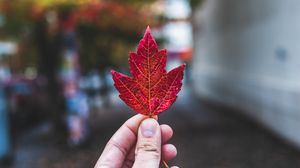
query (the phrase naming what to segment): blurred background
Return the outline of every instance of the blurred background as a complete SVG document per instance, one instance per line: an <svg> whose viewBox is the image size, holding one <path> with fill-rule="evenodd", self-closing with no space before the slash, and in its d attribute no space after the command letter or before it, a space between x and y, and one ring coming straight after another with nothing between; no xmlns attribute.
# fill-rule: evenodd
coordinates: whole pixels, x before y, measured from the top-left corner
<svg viewBox="0 0 300 168"><path fill-rule="evenodd" d="M170 124L174 131L174 136L171 142L178 148L178 157L168 164L182 167L209 168L300 168L300 110L298 103L300 96L300 83L298 75L300 64L300 26L298 18L300 17L300 2L296 0L176 0L54 0L0 0L0 167L11 168L60 167L85 168L94 166L106 143L119 126L135 113L120 100L112 82L110 70L113 69L129 75L128 64L128 52L134 51L146 28L149 24L160 48L166 48L168 52L167 71L183 63L187 64L183 88L175 104L166 112L160 115L160 123Z"/></svg>

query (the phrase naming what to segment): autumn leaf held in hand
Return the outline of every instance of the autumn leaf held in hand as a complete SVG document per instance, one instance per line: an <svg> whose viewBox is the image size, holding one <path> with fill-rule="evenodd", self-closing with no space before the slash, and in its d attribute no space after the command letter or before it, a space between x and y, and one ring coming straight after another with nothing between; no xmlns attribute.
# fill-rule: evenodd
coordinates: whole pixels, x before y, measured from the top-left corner
<svg viewBox="0 0 300 168"><path fill-rule="evenodd" d="M118 72L112 70L112 76L115 83L115 88L119 91L121 99L130 107L135 111L141 114L151 116L156 115L165 111L175 102L177 95L181 88L182 84L183 77L183 73L185 66L184 64L174 69L169 72L166 72L166 49L159 50L155 41L152 36L151 31L148 26L143 38L141 40L138 45L136 53L133 52L129 54L129 60L130 70L132 77L127 76Z"/></svg>

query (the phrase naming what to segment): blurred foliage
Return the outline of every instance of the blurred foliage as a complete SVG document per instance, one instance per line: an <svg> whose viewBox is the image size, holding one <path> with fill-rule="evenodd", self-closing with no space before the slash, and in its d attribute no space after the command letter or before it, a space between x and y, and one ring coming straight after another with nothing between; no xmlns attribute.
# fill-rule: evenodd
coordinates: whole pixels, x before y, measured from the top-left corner
<svg viewBox="0 0 300 168"><path fill-rule="evenodd" d="M48 17L47 12L54 11L58 14L59 24L59 28L54 30L56 34L63 33L66 26L71 19L71 26L73 22L76 31L79 54L80 54L80 63L83 71L86 72L92 69L104 70L109 67L115 66L121 68L127 63L127 55L129 50L134 50L134 47L142 35L143 30L149 25L154 26L160 24L160 16L154 16L151 12L149 6L153 0L88 0L2 0L0 3L0 12L4 19L4 24L0 28L0 39L4 40L8 39L16 41L22 44L23 49L21 54L26 60L23 67L30 65L36 65L39 55L36 50L40 47L34 43L34 36L39 35L35 30L37 26L41 26L47 22ZM52 37L51 32L46 32L47 36L46 40L51 41Z"/></svg>
<svg viewBox="0 0 300 168"><path fill-rule="evenodd" d="M145 29L146 25L151 22L146 18L150 18L147 13L143 13L135 9L131 6L117 3L108 3L102 6L91 6L83 9L80 13L84 13L79 16L79 22L77 28L81 51L80 55L84 56L80 60L83 69L88 69L91 67L95 68L96 67L100 68L100 70L104 70L108 65L118 67L122 67L122 65L127 65L127 52L132 49L138 41L142 31ZM99 8L103 8L100 11Z"/></svg>

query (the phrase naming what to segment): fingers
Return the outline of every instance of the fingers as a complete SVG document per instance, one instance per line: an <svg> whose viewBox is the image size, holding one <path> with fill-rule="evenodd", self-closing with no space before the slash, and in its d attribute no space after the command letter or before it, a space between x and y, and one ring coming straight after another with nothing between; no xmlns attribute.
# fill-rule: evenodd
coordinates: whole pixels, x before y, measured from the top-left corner
<svg viewBox="0 0 300 168"><path fill-rule="evenodd" d="M165 124L160 126L161 128L162 140L163 142L161 143L166 145L163 145L162 148L162 158L164 161L168 161L176 157L177 153L177 150L175 146L171 144L166 144L165 143L172 138L173 134L173 131L171 127L167 125L166 126Z"/></svg>
<svg viewBox="0 0 300 168"><path fill-rule="evenodd" d="M108 167L112 168L119 167L124 163L126 157L126 163L128 160L128 165L132 165L134 160L135 160L134 155L134 151L138 153L134 145L136 142L137 136L141 122L147 118L147 116L139 115L135 115L135 116L127 120L112 137L107 144L95 167L96 168L101 168ZM177 152L176 148L173 145L169 144L164 145L158 148L158 145L164 144L173 136L173 131L170 126L166 125L162 125L155 127L159 130L155 136L156 137L161 136L159 143L157 142L155 150L158 149L157 153L166 161L173 159L176 156ZM142 143L137 143L141 146L145 146L143 147L139 147L139 151L143 151L146 148L151 148L151 146L145 147L149 144L148 140L154 138L141 138L142 134L140 133L138 134L141 135L138 142L144 142ZM156 115L153 120L158 124L155 120L158 120ZM152 152L146 149L146 153L150 153ZM159 158L157 163L158 165L160 160ZM153 150L152 153L156 153ZM147 167L146 165L141 167ZM152 156L146 155L150 157Z"/></svg>
<svg viewBox="0 0 300 168"><path fill-rule="evenodd" d="M167 125L163 124L164 125L160 125L162 140L162 144L164 144L169 140L171 139L173 135L173 131L171 127ZM163 145L162 150L162 155L161 153L162 158L166 161L173 159L176 155L177 152L175 146L175 152L171 149L170 151L169 147L164 147ZM132 147L131 151L130 151L125 160L124 165L126 165L122 167L132 167L133 164L135 159L135 147Z"/></svg>
<svg viewBox="0 0 300 168"><path fill-rule="evenodd" d="M162 146L161 151L162 155L161 153L162 160L166 161L166 162L175 158L177 154L177 150L175 146L171 144L166 144ZM136 148L134 148L127 157L123 164L123 167L121 168L127 168L132 167L132 166L134 162L134 149Z"/></svg>
<svg viewBox="0 0 300 168"><path fill-rule="evenodd" d="M96 168L108 167L113 168L121 167L122 164L125 158L130 150L133 146L136 141L136 137L139 126L142 120L143 120L148 117L147 116L139 115L135 115L135 116L127 120L118 130L112 137L107 144L95 167Z"/></svg>
<svg viewBox="0 0 300 168"><path fill-rule="evenodd" d="M149 167L154 168L158 168L160 164L161 156L161 139L162 141L161 135L161 131L160 127L158 123L155 119L149 118L150 119L146 119L142 122L140 127L138 131L138 135L136 148L135 153L135 161L133 167L134 168Z"/></svg>
<svg viewBox="0 0 300 168"><path fill-rule="evenodd" d="M177 153L177 150L175 146L171 144L166 144L162 146L162 160L167 161L168 161L176 157Z"/></svg>
<svg viewBox="0 0 300 168"><path fill-rule="evenodd" d="M166 161L170 160L176 157L177 153L177 150L175 146L171 144L166 144L165 143L172 138L173 134L173 131L171 127L167 125L164 124L164 125L159 126L161 127L162 137L163 144L165 144L165 145L162 146L162 159Z"/></svg>
<svg viewBox="0 0 300 168"><path fill-rule="evenodd" d="M163 145L165 143L172 138L173 134L173 130L172 129L169 125L163 124L161 126L160 124L162 137L162 141Z"/></svg>

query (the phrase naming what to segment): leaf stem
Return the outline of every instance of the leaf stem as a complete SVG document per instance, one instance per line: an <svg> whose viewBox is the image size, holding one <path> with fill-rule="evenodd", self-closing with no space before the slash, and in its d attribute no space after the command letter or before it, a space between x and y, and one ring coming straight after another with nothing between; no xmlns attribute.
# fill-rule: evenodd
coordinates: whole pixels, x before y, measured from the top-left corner
<svg viewBox="0 0 300 168"><path fill-rule="evenodd" d="M164 160L162 160L163 166L166 168L170 168Z"/></svg>

